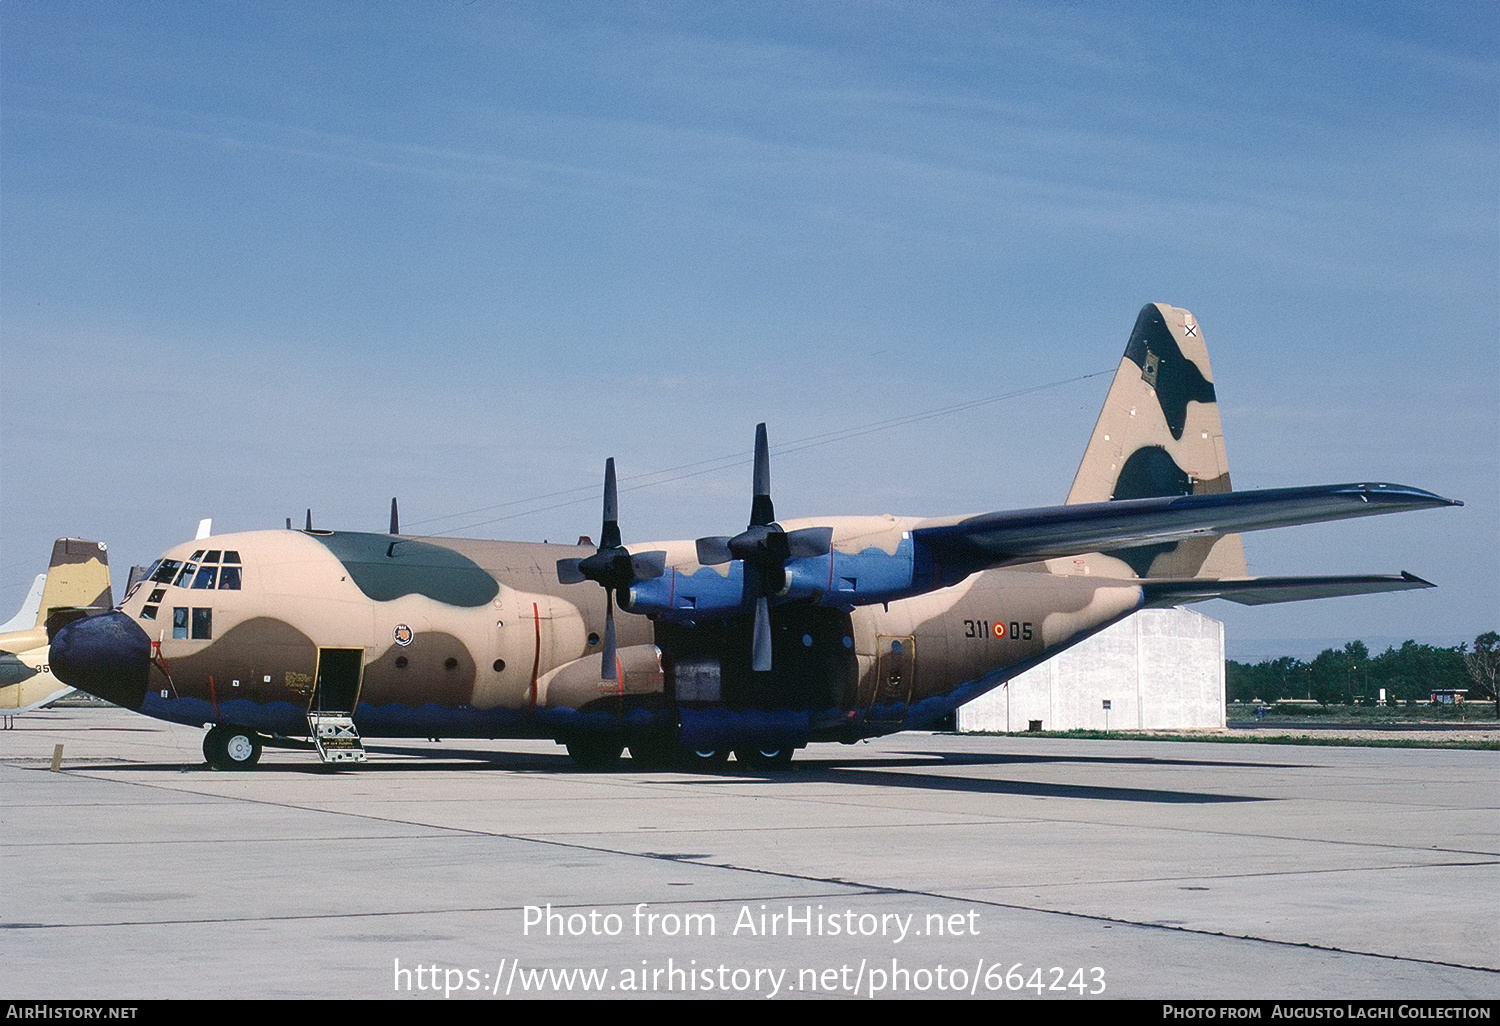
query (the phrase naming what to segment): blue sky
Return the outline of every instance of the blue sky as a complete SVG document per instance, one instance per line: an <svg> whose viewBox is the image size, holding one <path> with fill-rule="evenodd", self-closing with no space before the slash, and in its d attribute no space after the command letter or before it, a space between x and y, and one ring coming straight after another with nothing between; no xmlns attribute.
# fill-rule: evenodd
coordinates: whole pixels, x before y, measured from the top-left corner
<svg viewBox="0 0 1500 1026"><path fill-rule="evenodd" d="M394 493L408 529L534 540L596 534L602 460L618 458L626 541L734 532L748 517L748 451L759 419L777 445L1051 384L1039 391L780 455L773 466L778 514L940 514L1053 504L1065 495L1103 395L1114 367L1140 305L1157 300L1193 309L1209 341L1237 488L1389 479L1465 499L1466 508L1249 536L1252 573L1417 572L1442 586L1429 592L1254 609L1206 603L1235 639L1384 637L1455 640L1500 627L1500 12L1494 4L445 3L78 3L8 0L0 20L0 611L16 606L60 534L107 541L118 576L188 536L205 515L222 531L278 526L310 505L320 526L381 530ZM710 459L709 473L641 476Z"/></svg>

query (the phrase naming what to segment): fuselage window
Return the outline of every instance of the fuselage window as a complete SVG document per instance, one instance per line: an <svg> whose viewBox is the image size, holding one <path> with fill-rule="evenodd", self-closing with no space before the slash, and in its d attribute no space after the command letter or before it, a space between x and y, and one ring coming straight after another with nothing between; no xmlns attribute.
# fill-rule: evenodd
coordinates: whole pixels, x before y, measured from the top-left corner
<svg viewBox="0 0 1500 1026"><path fill-rule="evenodd" d="M188 607L173 607L173 630L172 635L174 639L188 639Z"/></svg>
<svg viewBox="0 0 1500 1026"><path fill-rule="evenodd" d="M212 610L207 608L192 608L192 629L191 636L193 640L210 640L212 636Z"/></svg>
<svg viewBox="0 0 1500 1026"><path fill-rule="evenodd" d="M152 590L147 600L149 603L159 603L164 597L166 589L158 588Z"/></svg>
<svg viewBox="0 0 1500 1026"><path fill-rule="evenodd" d="M190 584L197 569L196 563L188 562L177 576L174 582L175 586L187 588Z"/></svg>
<svg viewBox="0 0 1500 1026"><path fill-rule="evenodd" d="M220 590L241 590L241 567L237 565L226 565L221 568L218 586Z"/></svg>
<svg viewBox="0 0 1500 1026"><path fill-rule="evenodd" d="M154 605L147 605L143 607L140 615L142 619L155 620L159 607Z"/></svg>
<svg viewBox="0 0 1500 1026"><path fill-rule="evenodd" d="M219 567L213 566L204 566L197 573L192 585L193 589L201 590L214 588Z"/></svg>
<svg viewBox="0 0 1500 1026"><path fill-rule="evenodd" d="M160 560L156 570L148 577L153 583L171 584L174 578L182 564L178 561L172 560Z"/></svg>

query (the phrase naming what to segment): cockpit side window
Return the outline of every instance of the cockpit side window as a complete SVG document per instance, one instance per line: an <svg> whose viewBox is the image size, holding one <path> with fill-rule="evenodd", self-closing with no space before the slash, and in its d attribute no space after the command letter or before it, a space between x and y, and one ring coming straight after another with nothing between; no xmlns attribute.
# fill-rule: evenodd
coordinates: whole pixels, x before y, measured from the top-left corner
<svg viewBox="0 0 1500 1026"><path fill-rule="evenodd" d="M193 589L198 590L214 588L219 567L213 566L203 566L197 573L192 584Z"/></svg>
<svg viewBox="0 0 1500 1026"><path fill-rule="evenodd" d="M174 560L159 560L154 572L148 576L153 583L171 584L178 571L182 566L181 562Z"/></svg>
<svg viewBox="0 0 1500 1026"><path fill-rule="evenodd" d="M237 565L226 565L221 568L218 586L220 590L241 590L241 567Z"/></svg>
<svg viewBox="0 0 1500 1026"><path fill-rule="evenodd" d="M184 566L182 570L177 576L173 583L179 587L189 587L197 568L196 564L192 562L188 562Z"/></svg>

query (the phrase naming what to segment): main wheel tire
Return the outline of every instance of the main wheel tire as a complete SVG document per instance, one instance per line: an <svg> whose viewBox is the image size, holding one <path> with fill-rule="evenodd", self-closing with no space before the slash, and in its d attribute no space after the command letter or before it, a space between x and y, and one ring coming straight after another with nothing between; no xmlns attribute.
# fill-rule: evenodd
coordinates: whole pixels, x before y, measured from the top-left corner
<svg viewBox="0 0 1500 1026"><path fill-rule="evenodd" d="M262 744L258 734L253 730L225 725L215 725L206 733L203 744L205 758L211 767L221 770L239 770L252 768L257 764L262 752Z"/></svg>
<svg viewBox="0 0 1500 1026"><path fill-rule="evenodd" d="M753 746L735 749L736 760L754 769L767 770L786 769L791 763L795 749L790 747Z"/></svg>
<svg viewBox="0 0 1500 1026"><path fill-rule="evenodd" d="M625 747L621 741L607 738L585 737L572 739L565 742L569 755L578 766L585 769L607 769L613 767L620 759Z"/></svg>
<svg viewBox="0 0 1500 1026"><path fill-rule="evenodd" d="M681 749L680 754L680 762L684 768L706 771L712 771L722 767L729 759L732 750L725 748L709 748L707 749Z"/></svg>

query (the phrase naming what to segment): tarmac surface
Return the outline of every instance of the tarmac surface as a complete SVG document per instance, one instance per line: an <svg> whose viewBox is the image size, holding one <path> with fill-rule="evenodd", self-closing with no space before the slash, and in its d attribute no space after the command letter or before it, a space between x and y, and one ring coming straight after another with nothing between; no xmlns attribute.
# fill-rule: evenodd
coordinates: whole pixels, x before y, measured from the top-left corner
<svg viewBox="0 0 1500 1026"><path fill-rule="evenodd" d="M813 746L784 773L724 772L582 772L550 742L376 743L367 766L328 773L310 752L268 749L256 772L214 772L202 765L201 733L108 708L29 713L0 735L0 992L9 999L670 997L919 997L1500 999L1500 753L1468 751L903 734L860 746ZM64 746L60 773L49 770L55 745Z"/></svg>

